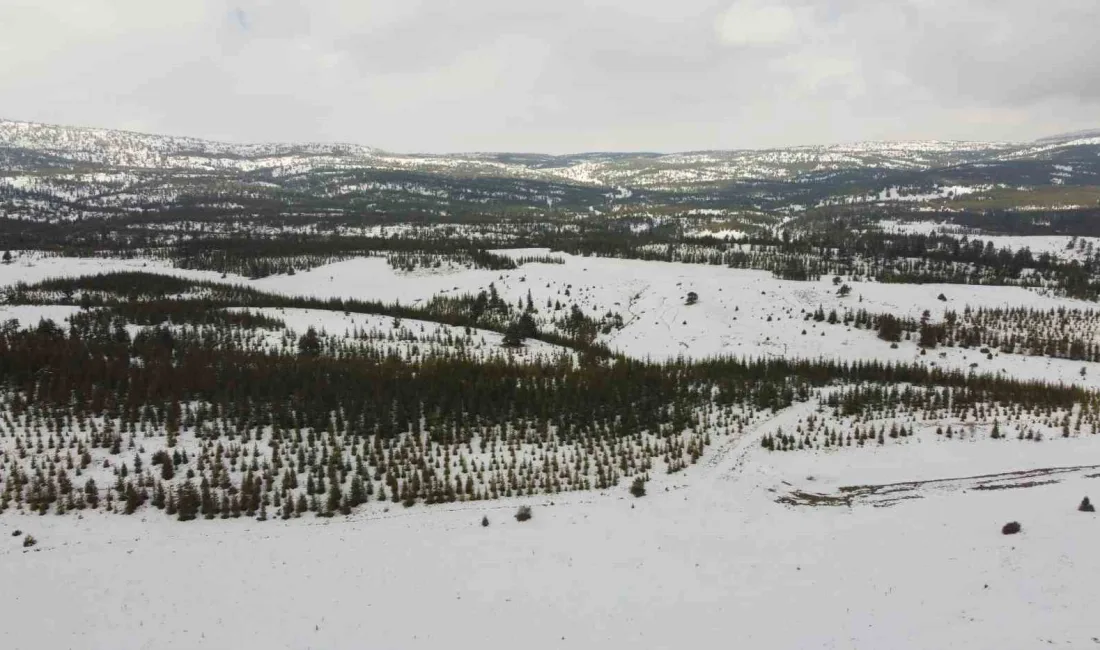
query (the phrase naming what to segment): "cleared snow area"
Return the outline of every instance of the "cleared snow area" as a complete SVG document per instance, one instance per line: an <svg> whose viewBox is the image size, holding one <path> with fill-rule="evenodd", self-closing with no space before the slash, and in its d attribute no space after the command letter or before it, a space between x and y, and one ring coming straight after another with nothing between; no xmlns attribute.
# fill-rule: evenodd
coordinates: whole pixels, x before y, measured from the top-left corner
<svg viewBox="0 0 1100 650"><path fill-rule="evenodd" d="M850 195L833 197L819 202L818 206L864 203L911 202L925 202L946 199L952 199L991 189L991 185L966 186L962 185L951 185L949 186L937 186L931 191L922 191L918 189L892 186L883 189L876 193L863 195Z"/></svg>
<svg viewBox="0 0 1100 650"><path fill-rule="evenodd" d="M684 237L712 237L720 239L729 239L733 240L742 239L748 235L742 230L727 228L723 228L716 230L701 229L689 231L684 233Z"/></svg>
<svg viewBox="0 0 1100 650"><path fill-rule="evenodd" d="M1035 257L1045 252L1057 258L1084 260L1086 251L1091 252L1095 250L1100 251L1100 238L1094 237L1046 236L1009 236L973 235L972 237L988 242L992 242L997 249L1006 248L1014 251L1025 248L1029 248Z"/></svg>
<svg viewBox="0 0 1100 650"><path fill-rule="evenodd" d="M775 500L796 488L823 492L866 481L944 478L1087 463L1096 446L1092 439L1030 443L1010 441L946 442L829 453L768 453L749 432L674 478L654 477L648 496L635 500L619 490L531 499L535 518L523 524L511 519L518 500L382 511L376 503L369 512L332 520L171 522L158 517L8 515L0 520L0 566L7 586L0 598L5 617L0 643L4 648L443 648L654 648L683 647L961 649L984 648L1091 647L1098 637L1092 610L1100 597L1099 519L1074 508L1099 482L1081 472L1058 475L1059 482L1018 489L981 490L924 486L894 506L784 506ZM38 547L26 553L9 534L17 527L40 538ZM1022 534L1004 537L999 528L1009 520L1023 523ZM805 414L804 404L779 415L788 418Z"/></svg>
<svg viewBox="0 0 1100 650"><path fill-rule="evenodd" d="M950 223L929 221L902 222L885 220L879 223L884 231L913 234L943 234L960 238L965 236L971 240L979 240L992 243L997 250L1005 248L1014 251L1028 248L1036 258L1043 253L1047 253L1056 258L1068 260L1083 260L1088 252L1100 251L1100 238L1059 235L994 235L970 230Z"/></svg>
<svg viewBox="0 0 1100 650"><path fill-rule="evenodd" d="M12 264L0 264L0 288L20 282L31 284L54 278L73 277L120 271L132 271L169 274L181 277L203 280L239 283L245 279L239 276L231 276L222 280L220 273L205 271L194 271L174 268L165 261L146 259L120 259L57 257L34 252L12 251L13 259Z"/></svg>
<svg viewBox="0 0 1100 650"><path fill-rule="evenodd" d="M404 359L411 359L428 352L458 354L480 359L503 357L532 361L552 361L564 355L573 356L569 349L535 340L527 340L521 348L502 348L503 335L490 331L471 328L468 333L465 328L431 322L364 314L351 314L322 310L261 308L248 311L282 320L293 335L305 333L311 326L324 339L334 339L344 342L362 342ZM273 344L282 337L281 331L269 334Z"/></svg>
<svg viewBox="0 0 1100 650"><path fill-rule="evenodd" d="M474 328L469 329L431 322L366 314L355 314L322 310L270 308L253 308L246 311L280 320L286 325L285 329L247 333L260 349L275 350L296 344L297 337L313 327L322 340L369 347L385 354L411 360L428 353L456 355L483 360L507 357L514 360L552 362L565 356L571 358L576 356L571 350L536 340L528 340L519 348L503 348L503 334ZM42 319L49 319L66 329L68 319L81 309L77 306L47 305L0 305L0 326L15 319L21 328L33 328ZM127 327L134 336L142 327L132 325Z"/></svg>
<svg viewBox="0 0 1100 650"><path fill-rule="evenodd" d="M883 220L878 222L881 229L887 232L891 232L911 234L924 234L924 235L936 233L951 234L966 234L966 229L962 227L946 222L924 221L907 221Z"/></svg>
<svg viewBox="0 0 1100 650"><path fill-rule="evenodd" d="M34 327L42 319L54 320L57 324L64 322L73 314L79 311L79 307L75 306L53 305L0 305L0 325L13 320L18 321L19 326L24 329Z"/></svg>

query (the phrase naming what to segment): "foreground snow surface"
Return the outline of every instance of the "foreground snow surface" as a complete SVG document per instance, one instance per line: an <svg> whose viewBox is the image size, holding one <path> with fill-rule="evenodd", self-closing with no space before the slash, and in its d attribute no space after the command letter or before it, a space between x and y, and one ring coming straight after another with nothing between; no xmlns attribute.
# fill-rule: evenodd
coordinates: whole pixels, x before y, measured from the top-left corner
<svg viewBox="0 0 1100 650"><path fill-rule="evenodd" d="M829 475L857 464L890 472L856 472L852 478L949 476L978 459L981 472L1040 468L1060 456L1080 459L1095 441L944 443L932 457L954 457L939 473L900 446L829 454L767 453L750 434L727 442L682 475L654 478L649 496L634 500L624 490L533 498L534 519L520 524L511 517L518 501L373 511L347 518L257 522L249 520L172 522L153 512L146 522L135 516L7 516L0 520L0 572L7 588L0 592L0 647L9 648L550 648L1091 648L1099 635L1092 610L1100 598L1099 518L1074 510L1083 495L1100 482L1081 473L1054 484L1004 490L929 490L891 506L784 506L774 499L794 487L826 491L848 484ZM39 547L26 552L9 532L17 527L38 537ZM1003 537L999 528L1012 519L1023 523L1023 534ZM805 473L814 466L826 471L815 478Z"/></svg>

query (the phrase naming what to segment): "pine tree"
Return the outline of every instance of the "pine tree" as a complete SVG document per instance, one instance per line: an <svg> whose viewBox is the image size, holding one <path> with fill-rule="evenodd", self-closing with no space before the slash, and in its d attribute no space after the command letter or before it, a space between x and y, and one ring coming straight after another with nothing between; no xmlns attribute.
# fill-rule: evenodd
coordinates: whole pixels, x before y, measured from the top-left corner
<svg viewBox="0 0 1100 650"><path fill-rule="evenodd" d="M200 500L201 512L206 519L212 519L218 514L218 506L212 494L209 481L204 475L200 483Z"/></svg>
<svg viewBox="0 0 1100 650"><path fill-rule="evenodd" d="M322 348L317 332L313 327L309 327L306 333L298 340L298 348L300 356L312 357L316 357L320 355Z"/></svg>
<svg viewBox="0 0 1100 650"><path fill-rule="evenodd" d="M99 496L98 489L94 480L89 478L84 487L85 499L89 506L94 509L98 507L99 503Z"/></svg>
<svg viewBox="0 0 1100 650"><path fill-rule="evenodd" d="M166 494L162 483L158 482L154 489L152 500L152 505L158 509L164 509L166 505Z"/></svg>
<svg viewBox="0 0 1100 650"><path fill-rule="evenodd" d="M178 511L178 517L179 521L189 521L195 519L199 513L200 505L200 498L194 484L191 480L187 480L177 489L176 507Z"/></svg>
<svg viewBox="0 0 1100 650"><path fill-rule="evenodd" d="M362 479L357 475L352 478L348 498L348 502L351 507L356 507L366 502L367 500L367 496Z"/></svg>
<svg viewBox="0 0 1100 650"><path fill-rule="evenodd" d="M133 515L135 510L141 505L141 498L136 490L133 483L127 482L127 502L122 512L128 515Z"/></svg>
<svg viewBox="0 0 1100 650"><path fill-rule="evenodd" d="M508 348L517 348L522 346L524 340L523 329L520 323L517 321L509 325L504 332L501 345Z"/></svg>
<svg viewBox="0 0 1100 650"><path fill-rule="evenodd" d="M326 500L322 515L326 517L331 517L340 507L342 496L340 487L337 481L330 481L330 488Z"/></svg>

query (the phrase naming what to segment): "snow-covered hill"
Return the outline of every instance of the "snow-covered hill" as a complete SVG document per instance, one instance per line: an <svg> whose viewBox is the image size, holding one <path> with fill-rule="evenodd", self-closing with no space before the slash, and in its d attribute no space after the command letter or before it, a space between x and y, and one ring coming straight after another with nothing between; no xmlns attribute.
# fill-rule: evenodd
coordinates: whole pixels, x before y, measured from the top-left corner
<svg viewBox="0 0 1100 650"><path fill-rule="evenodd" d="M33 171L47 163L70 167L92 165L146 170L245 173L266 170L280 176L329 169L365 169L473 176L497 176L593 185L607 188L624 187L666 189L739 180L776 180L819 179L835 173L856 170L923 170L989 161L1016 160L1067 148L1097 144L1096 137L1026 143L945 141L870 142L757 150L709 151L666 154L638 153L564 155L485 153L421 155L391 153L360 145L303 143L230 144L185 137L151 135L122 131L0 120L0 149L5 151L11 171Z"/></svg>

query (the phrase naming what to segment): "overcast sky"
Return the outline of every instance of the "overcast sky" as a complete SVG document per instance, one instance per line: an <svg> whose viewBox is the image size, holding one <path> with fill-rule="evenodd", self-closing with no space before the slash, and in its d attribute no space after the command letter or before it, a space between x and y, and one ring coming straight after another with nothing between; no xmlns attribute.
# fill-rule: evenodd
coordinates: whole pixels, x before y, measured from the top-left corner
<svg viewBox="0 0 1100 650"><path fill-rule="evenodd" d="M237 141L348 141L399 151L509 151L682 150L779 146L873 139L1024 139L1100 125L1100 0L214 0L0 0L0 118L118 128Z"/></svg>

